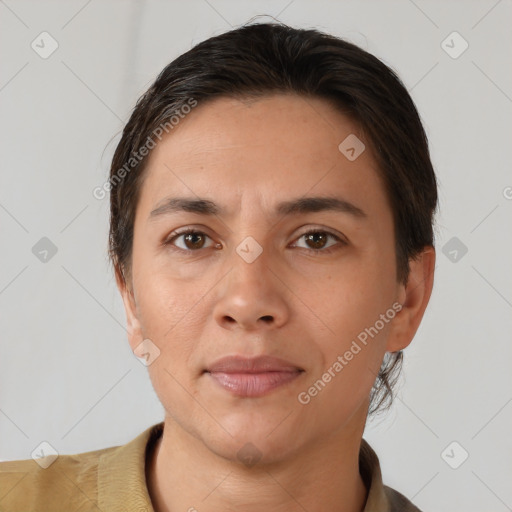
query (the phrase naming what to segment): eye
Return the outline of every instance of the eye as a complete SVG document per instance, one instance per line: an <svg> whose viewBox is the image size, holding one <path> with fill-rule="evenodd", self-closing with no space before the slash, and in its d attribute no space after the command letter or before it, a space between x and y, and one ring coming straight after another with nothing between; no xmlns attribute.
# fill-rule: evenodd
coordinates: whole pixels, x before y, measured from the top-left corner
<svg viewBox="0 0 512 512"><path fill-rule="evenodd" d="M205 248L210 247L205 245L207 239L211 240L209 236L202 232L194 229L187 229L177 233L173 233L164 243L164 245L175 245L179 249L183 251L192 252ZM184 245L179 245L174 242L179 240ZM220 244L217 244L217 249L218 247Z"/></svg>
<svg viewBox="0 0 512 512"><path fill-rule="evenodd" d="M327 231L318 229L313 229L301 235L298 240L304 239L305 243L310 245L302 248L304 248L315 253L321 253L319 252L329 253L336 249L336 242L342 245L346 245L346 242L336 235ZM336 241L330 245L327 245L329 238L333 239Z"/></svg>
<svg viewBox="0 0 512 512"><path fill-rule="evenodd" d="M221 244L215 244L211 238L203 232L192 228L188 228L180 232L175 232L171 234L167 240L163 242L163 245L170 246L174 249L186 252L195 252L207 248L213 247L217 249L223 248ZM305 249L314 253L329 253L336 249L336 242L340 245L348 245L345 241L338 236L325 230L317 229L313 229L301 235L297 240L304 239L307 246L294 245L298 247ZM210 245L206 245L207 239L211 240ZM329 239L335 241L328 246ZM180 241L181 245L176 242Z"/></svg>

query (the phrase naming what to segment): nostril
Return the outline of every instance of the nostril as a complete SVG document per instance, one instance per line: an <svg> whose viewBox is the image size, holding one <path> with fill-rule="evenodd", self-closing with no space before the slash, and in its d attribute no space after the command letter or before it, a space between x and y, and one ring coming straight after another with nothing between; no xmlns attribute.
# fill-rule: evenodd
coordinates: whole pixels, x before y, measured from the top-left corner
<svg viewBox="0 0 512 512"><path fill-rule="evenodd" d="M262 317L261 318L261 319L268 323L269 321L270 323L273 319L274 318L270 315L266 315Z"/></svg>

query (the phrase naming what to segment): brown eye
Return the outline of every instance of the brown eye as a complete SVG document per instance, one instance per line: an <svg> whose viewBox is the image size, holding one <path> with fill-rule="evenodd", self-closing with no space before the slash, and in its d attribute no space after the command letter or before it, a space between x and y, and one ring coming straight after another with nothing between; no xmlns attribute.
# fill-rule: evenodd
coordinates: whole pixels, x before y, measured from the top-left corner
<svg viewBox="0 0 512 512"><path fill-rule="evenodd" d="M305 239L312 249L320 249L324 247L327 242L328 236L326 233L318 232L314 233L313 233L305 235Z"/></svg>
<svg viewBox="0 0 512 512"><path fill-rule="evenodd" d="M211 240L209 236L202 232L194 230L189 230L179 233L177 233L164 243L166 245L170 245L174 246L180 250L188 252L193 252L208 247L206 246L207 238Z"/></svg>
<svg viewBox="0 0 512 512"><path fill-rule="evenodd" d="M198 249L202 248L205 242L205 238L203 234L197 233L191 233L184 235L183 239L186 247L193 250L194 249Z"/></svg>
<svg viewBox="0 0 512 512"><path fill-rule="evenodd" d="M330 232L317 229L318 230L312 230L300 236L297 240L303 239L306 245L296 245L300 248L304 248L314 253L328 253L338 248L337 245L340 246L347 245L344 240ZM329 244L329 239L335 240Z"/></svg>

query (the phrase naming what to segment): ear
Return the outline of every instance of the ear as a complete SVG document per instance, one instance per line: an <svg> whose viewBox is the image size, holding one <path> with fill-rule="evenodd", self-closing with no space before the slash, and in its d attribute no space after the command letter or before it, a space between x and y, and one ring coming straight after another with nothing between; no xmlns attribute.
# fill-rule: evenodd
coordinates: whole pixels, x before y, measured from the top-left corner
<svg viewBox="0 0 512 512"><path fill-rule="evenodd" d="M431 246L426 246L418 256L413 259L409 260L410 271L408 279L406 284L400 284L398 296L398 300L403 307L398 313L393 320L391 331L387 341L386 351L391 352L395 352L406 348L411 342L419 326L430 298L433 286L435 261L435 249Z"/></svg>
<svg viewBox="0 0 512 512"><path fill-rule="evenodd" d="M135 349L144 339L138 315L137 307L133 290L132 280L130 276L127 283L119 268L117 266L115 270L116 283L122 297L126 315L127 323L127 328L128 338L132 351L135 351Z"/></svg>

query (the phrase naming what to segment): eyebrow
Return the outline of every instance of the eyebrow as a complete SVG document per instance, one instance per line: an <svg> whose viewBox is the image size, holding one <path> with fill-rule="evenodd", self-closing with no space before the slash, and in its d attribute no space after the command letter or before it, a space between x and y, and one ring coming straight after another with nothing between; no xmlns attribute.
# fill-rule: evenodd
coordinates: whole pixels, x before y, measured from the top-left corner
<svg viewBox="0 0 512 512"><path fill-rule="evenodd" d="M334 211L346 213L358 218L366 218L367 214L363 210L351 203L341 198L332 197L314 196L316 197L304 197L278 203L275 210L275 215L289 216L295 214L301 214L325 211ZM208 216L215 216L224 213L224 209L211 200L200 198L172 197L162 200L156 208L152 210L148 220L151 220L161 216L183 211Z"/></svg>

